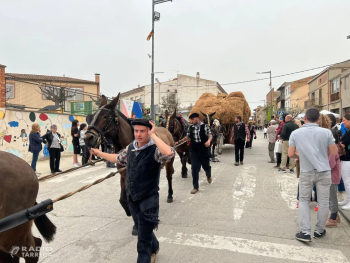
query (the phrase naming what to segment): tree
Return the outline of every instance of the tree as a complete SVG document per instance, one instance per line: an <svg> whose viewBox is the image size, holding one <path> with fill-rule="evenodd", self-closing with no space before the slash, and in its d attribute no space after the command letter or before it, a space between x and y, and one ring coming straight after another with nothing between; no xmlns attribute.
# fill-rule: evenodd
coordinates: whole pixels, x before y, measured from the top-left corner
<svg viewBox="0 0 350 263"><path fill-rule="evenodd" d="M42 95L45 99L53 101L56 105L60 105L62 104L69 98L75 97L78 92L69 88L66 87L68 86L61 87L63 86L56 86L50 83L51 84L40 85L38 86L39 90L38 92Z"/></svg>
<svg viewBox="0 0 350 263"><path fill-rule="evenodd" d="M173 113L176 109L178 111L180 107L181 102L180 101L177 97L177 93L167 93L169 94L165 97L162 97L162 104L161 102L162 111L168 110L169 113Z"/></svg>
<svg viewBox="0 0 350 263"><path fill-rule="evenodd" d="M293 118L297 117L298 115L305 112L305 110L301 108L297 107L294 107L290 109L288 113L290 114L288 115L292 115Z"/></svg>

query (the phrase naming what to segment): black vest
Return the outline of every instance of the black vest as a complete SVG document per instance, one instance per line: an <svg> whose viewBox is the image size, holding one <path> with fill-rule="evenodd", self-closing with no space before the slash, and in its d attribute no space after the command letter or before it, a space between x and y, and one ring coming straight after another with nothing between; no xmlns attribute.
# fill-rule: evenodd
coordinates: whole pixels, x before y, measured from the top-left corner
<svg viewBox="0 0 350 263"><path fill-rule="evenodd" d="M195 142L194 137L194 133L195 127L192 125L190 128L190 137L191 141L190 146L192 152L208 151L208 149L205 145L209 138L208 137L206 134L205 129L205 124L201 125L200 126L200 131L199 133L201 141L200 143Z"/></svg>
<svg viewBox="0 0 350 263"><path fill-rule="evenodd" d="M241 139L245 141L246 137L245 125L243 122L240 126L239 130L238 127L235 123L234 128L234 140Z"/></svg>
<svg viewBox="0 0 350 263"><path fill-rule="evenodd" d="M159 183L161 168L161 164L155 160L155 153L157 146L153 145L146 148L140 151L137 156L135 151L131 151L135 148L132 143L128 148L127 163L126 188L127 193L131 195L133 201L137 201L158 193L159 189Z"/></svg>

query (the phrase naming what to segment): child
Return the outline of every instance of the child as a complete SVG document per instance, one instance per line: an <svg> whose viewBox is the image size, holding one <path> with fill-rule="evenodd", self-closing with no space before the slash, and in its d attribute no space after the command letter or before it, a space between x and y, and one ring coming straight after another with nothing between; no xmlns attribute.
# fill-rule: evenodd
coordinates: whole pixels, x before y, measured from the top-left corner
<svg viewBox="0 0 350 263"><path fill-rule="evenodd" d="M88 127L86 127L88 126L84 123L80 125L79 133L80 135L79 140L79 144L80 146L83 150L82 161L82 165L86 164L91 162L92 155L90 153L90 149L85 144L84 138Z"/></svg>
<svg viewBox="0 0 350 263"><path fill-rule="evenodd" d="M339 141L339 136L337 132L333 128L332 130L333 136L335 140L335 142L338 147L338 153L336 156L332 155L329 155L329 162L331 169L331 176L332 184L330 188L330 195L329 199L330 207L331 214L326 224L326 227L336 227L338 222L340 222L340 219L338 215L338 207L337 192L338 184L340 183L341 175L340 151Z"/></svg>

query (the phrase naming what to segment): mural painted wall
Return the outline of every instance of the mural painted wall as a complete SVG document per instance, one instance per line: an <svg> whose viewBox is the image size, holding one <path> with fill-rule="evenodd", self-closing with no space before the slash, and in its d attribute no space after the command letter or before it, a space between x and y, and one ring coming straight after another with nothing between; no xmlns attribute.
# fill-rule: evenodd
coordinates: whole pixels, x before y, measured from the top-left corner
<svg viewBox="0 0 350 263"><path fill-rule="evenodd" d="M73 153L72 137L70 133L72 121L76 119L81 123L86 123L85 117L79 116L75 116L64 114L42 113L38 112L6 110L0 107L0 150L11 153L27 161L31 161L32 157L32 153L28 152L29 142L29 136L31 129L32 123L38 123L41 128L41 135L44 135L50 128L52 124L56 124L58 128L58 132L63 136L62 143L65 149L61 156L72 155ZM40 151L39 160L45 157L49 157L49 152L46 145L43 144L43 151Z"/></svg>

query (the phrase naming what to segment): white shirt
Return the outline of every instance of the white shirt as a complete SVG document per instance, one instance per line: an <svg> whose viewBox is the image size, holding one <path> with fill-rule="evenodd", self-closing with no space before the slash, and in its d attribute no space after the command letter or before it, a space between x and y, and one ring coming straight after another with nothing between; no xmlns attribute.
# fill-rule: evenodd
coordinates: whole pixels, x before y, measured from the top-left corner
<svg viewBox="0 0 350 263"><path fill-rule="evenodd" d="M264 128L264 133L267 133L267 128Z"/></svg>

